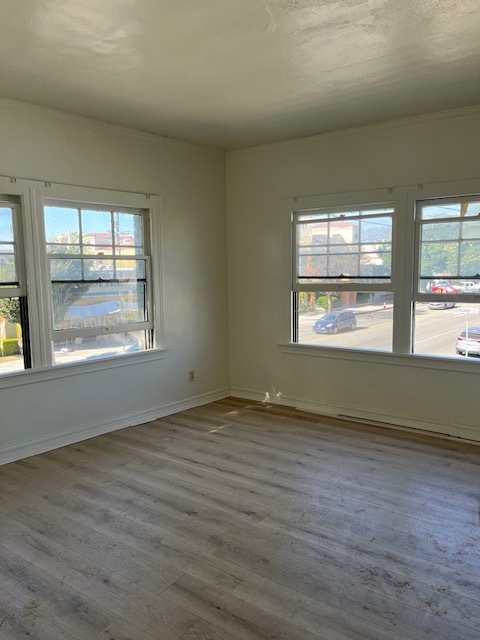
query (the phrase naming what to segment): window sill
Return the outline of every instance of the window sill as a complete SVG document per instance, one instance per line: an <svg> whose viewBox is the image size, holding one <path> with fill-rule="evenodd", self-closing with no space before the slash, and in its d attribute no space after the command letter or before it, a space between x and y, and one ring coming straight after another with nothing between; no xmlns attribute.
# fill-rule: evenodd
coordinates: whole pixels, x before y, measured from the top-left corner
<svg viewBox="0 0 480 640"><path fill-rule="evenodd" d="M407 354L397 354L356 349L348 349L291 343L280 343L279 348L282 353L335 359L342 360L365 362L380 364L430 369L435 369L443 371L455 371L463 373L480 373L480 358L473 360L469 359L461 360L454 358Z"/></svg>
<svg viewBox="0 0 480 640"><path fill-rule="evenodd" d="M169 349L165 347L141 352L139 353L121 354L114 357L99 359L94 362L83 362L64 364L26 370L0 376L0 390L12 387L58 379L72 376L81 375L132 365L136 365L163 359L167 357L166 353Z"/></svg>

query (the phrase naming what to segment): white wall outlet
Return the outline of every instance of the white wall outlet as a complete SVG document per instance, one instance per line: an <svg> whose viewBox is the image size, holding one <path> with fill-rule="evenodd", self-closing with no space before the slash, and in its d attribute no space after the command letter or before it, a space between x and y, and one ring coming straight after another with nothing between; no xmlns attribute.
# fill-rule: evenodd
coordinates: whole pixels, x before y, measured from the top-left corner
<svg viewBox="0 0 480 640"><path fill-rule="evenodd" d="M194 382L195 380L195 370L190 370L189 373L189 382Z"/></svg>

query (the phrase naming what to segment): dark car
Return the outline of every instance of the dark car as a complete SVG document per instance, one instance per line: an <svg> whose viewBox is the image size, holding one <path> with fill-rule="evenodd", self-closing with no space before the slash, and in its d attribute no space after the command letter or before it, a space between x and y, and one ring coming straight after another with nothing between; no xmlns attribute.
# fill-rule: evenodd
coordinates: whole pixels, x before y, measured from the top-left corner
<svg viewBox="0 0 480 640"><path fill-rule="evenodd" d="M356 318L354 313L350 311L342 311L344 312L330 313L323 318L316 321L313 326L313 330L317 333L331 333L335 334L342 330L354 330L357 324Z"/></svg>
<svg viewBox="0 0 480 640"><path fill-rule="evenodd" d="M480 326L476 327L472 327L468 329L468 339L467 336L467 331L463 331L457 339L456 350L457 354L462 355L473 355L477 356L480 355Z"/></svg>

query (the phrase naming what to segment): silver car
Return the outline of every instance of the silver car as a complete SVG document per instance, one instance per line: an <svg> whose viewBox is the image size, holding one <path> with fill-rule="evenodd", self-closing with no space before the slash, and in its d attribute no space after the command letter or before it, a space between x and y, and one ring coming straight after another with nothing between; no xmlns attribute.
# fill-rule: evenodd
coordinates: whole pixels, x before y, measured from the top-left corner
<svg viewBox="0 0 480 640"><path fill-rule="evenodd" d="M432 310L441 310L455 307L455 302L451 301L445 301L439 302L433 301L428 303L428 308Z"/></svg>
<svg viewBox="0 0 480 640"><path fill-rule="evenodd" d="M463 331L457 339L456 350L457 354L462 355L480 355L480 326L478 327L472 327L468 329L468 338L467 335L467 331Z"/></svg>

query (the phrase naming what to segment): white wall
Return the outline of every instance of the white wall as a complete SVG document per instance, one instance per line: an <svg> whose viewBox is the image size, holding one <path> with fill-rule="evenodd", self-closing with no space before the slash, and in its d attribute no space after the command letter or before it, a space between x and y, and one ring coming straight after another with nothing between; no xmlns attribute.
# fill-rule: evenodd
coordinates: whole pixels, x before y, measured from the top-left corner
<svg viewBox="0 0 480 640"><path fill-rule="evenodd" d="M253 399L279 393L284 403L335 413L348 413L480 439L480 427L478 402L479 374L426 369L413 366L403 366L294 355L281 352L278 345L285 337L282 333L284 306L289 302L284 296L284 261L280 201L285 198L382 188L391 186L467 179L480 177L480 110L470 110L328 135L287 143L227 153L227 197L229 252L229 293L230 377L233 393Z"/></svg>
<svg viewBox="0 0 480 640"><path fill-rule="evenodd" d="M165 341L170 348L165 359L111 370L16 386L0 391L0 462L82 437L97 430L107 430L165 412L227 393L228 386L225 221L225 157L223 152L148 136L89 120L17 103L0 100L0 174L116 190L158 194L163 198ZM188 383L189 369L196 369L196 382Z"/></svg>

